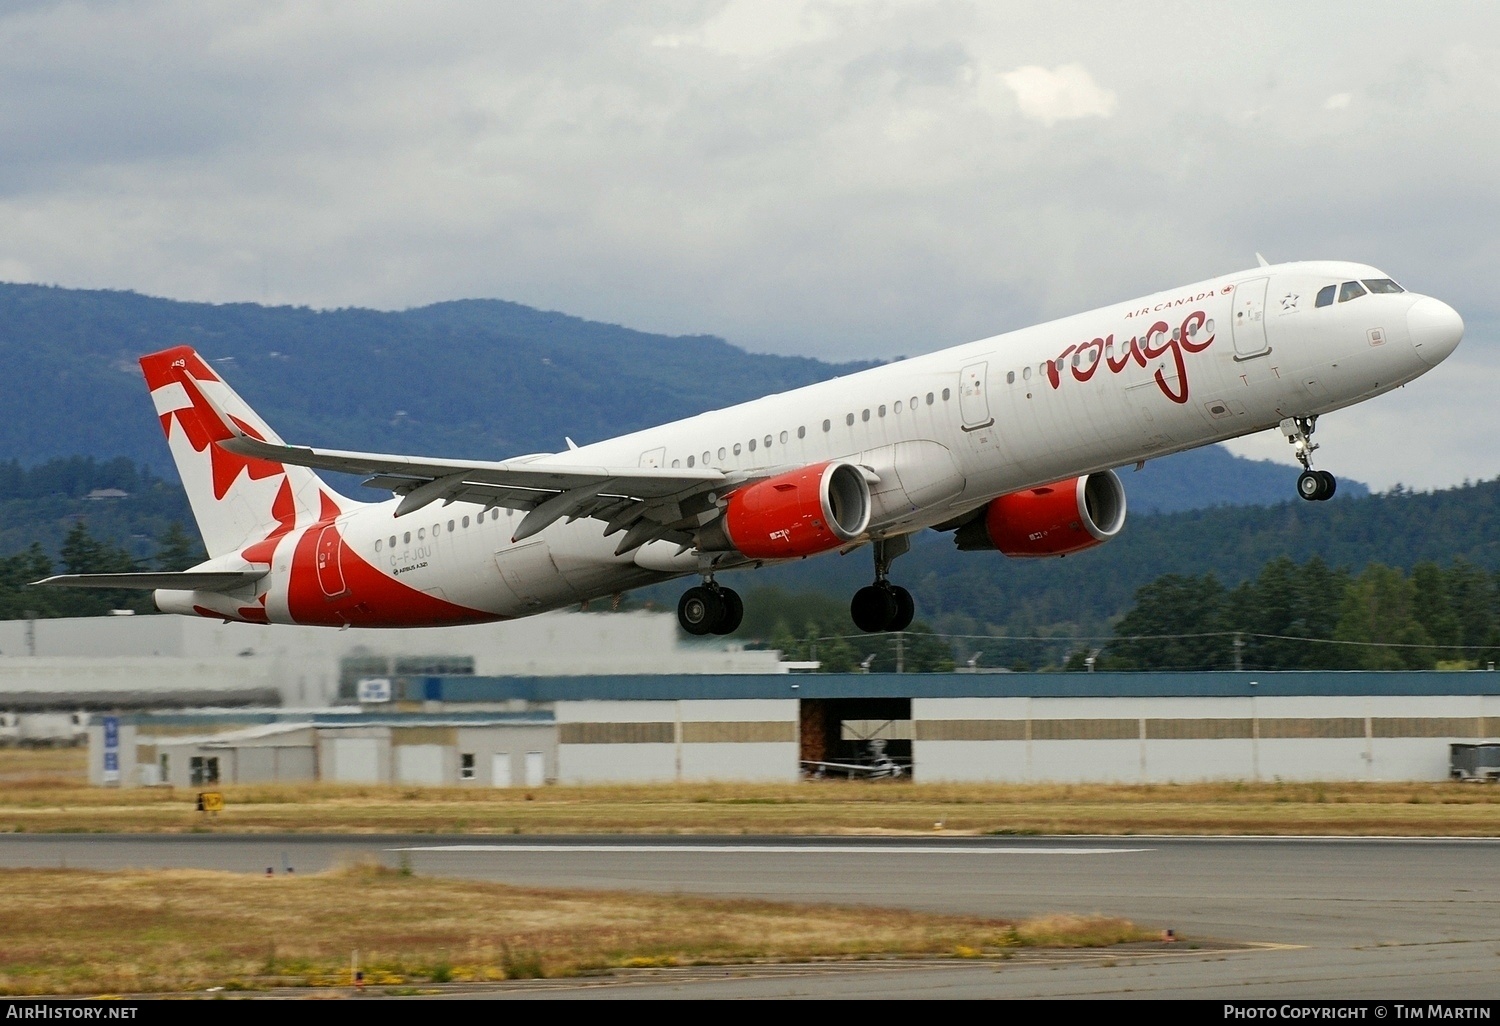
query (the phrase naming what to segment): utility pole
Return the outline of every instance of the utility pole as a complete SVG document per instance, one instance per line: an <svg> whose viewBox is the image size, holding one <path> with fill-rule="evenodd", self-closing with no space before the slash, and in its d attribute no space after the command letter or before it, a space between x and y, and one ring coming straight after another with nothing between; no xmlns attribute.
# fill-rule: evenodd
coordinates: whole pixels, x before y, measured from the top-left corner
<svg viewBox="0 0 1500 1026"><path fill-rule="evenodd" d="M896 672L899 674L904 672L904 632L896 632Z"/></svg>
<svg viewBox="0 0 1500 1026"><path fill-rule="evenodd" d="M1243 655L1244 641L1242 636L1242 632L1236 631L1234 635L1233 643L1234 657L1234 670L1239 673L1243 668Z"/></svg>

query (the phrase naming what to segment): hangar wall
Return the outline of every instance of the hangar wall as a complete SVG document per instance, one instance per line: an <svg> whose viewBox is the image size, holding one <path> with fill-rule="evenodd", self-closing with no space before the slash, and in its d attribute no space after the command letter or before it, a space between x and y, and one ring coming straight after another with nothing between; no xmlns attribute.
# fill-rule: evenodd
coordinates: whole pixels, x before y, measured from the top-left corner
<svg viewBox="0 0 1500 1026"><path fill-rule="evenodd" d="M913 698L914 764L922 780L1041 782L1181 782L1207 780L1431 780L1447 778L1450 744L1500 736L1500 695L1452 695L1444 696L1270 696L1246 698Z"/></svg>
<svg viewBox="0 0 1500 1026"><path fill-rule="evenodd" d="M457 786L498 786L669 781L789 781L823 772L876 776L880 764L921 781L1069 782L1184 782L1208 780L1366 781L1447 779L1451 744L1500 738L1500 677L1493 673L1311 673L1244 674L618 675L583 677L423 677L423 700L400 711L253 712L120 717L120 783L125 786L168 780L178 784L183 759L214 759L223 779L306 779L308 770L321 781ZM100 783L102 729L90 726L90 778ZM308 757L251 749L304 748Z"/></svg>

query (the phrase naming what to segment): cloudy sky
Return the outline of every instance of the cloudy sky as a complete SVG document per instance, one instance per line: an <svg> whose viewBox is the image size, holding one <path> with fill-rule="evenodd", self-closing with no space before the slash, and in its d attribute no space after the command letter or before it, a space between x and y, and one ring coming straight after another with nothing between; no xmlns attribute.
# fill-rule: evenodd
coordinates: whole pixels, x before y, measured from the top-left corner
<svg viewBox="0 0 1500 1026"><path fill-rule="evenodd" d="M1323 421L1321 465L1373 485L1435 487L1500 474L1500 354L1500 5L1485 3L1053 3L740 0L657 3L104 0L100 2L9 2L0 16L0 279L135 290L175 298L397 309L457 297L496 297L663 333L716 333L747 349L840 359L918 353L1254 264L1257 250L1273 260L1327 257L1363 260L1455 305L1469 322L1468 342L1446 365L1397 394ZM1238 452L1287 459L1284 441L1262 437L1237 444Z"/></svg>

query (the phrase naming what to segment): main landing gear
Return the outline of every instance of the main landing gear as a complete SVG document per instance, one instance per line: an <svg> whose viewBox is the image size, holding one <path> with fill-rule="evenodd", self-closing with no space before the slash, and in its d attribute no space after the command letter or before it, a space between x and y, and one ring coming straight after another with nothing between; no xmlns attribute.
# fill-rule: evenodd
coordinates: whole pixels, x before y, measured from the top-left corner
<svg viewBox="0 0 1500 1026"><path fill-rule="evenodd" d="M1298 479L1297 486L1298 493L1305 501L1324 501L1333 497L1337 486L1336 478L1328 471L1316 471L1311 468L1311 453L1320 446L1310 441L1318 418L1314 415L1306 417L1285 418L1280 424L1280 428L1294 448L1294 456L1304 468Z"/></svg>
<svg viewBox="0 0 1500 1026"><path fill-rule="evenodd" d="M682 596L678 605L678 616L681 627L689 634L700 636L711 634L728 635L739 627L743 619L744 607L741 597L733 590L719 586L712 578L707 578L704 584L688 589Z"/></svg>
<svg viewBox="0 0 1500 1026"><path fill-rule="evenodd" d="M904 536L874 542L875 576L874 583L857 591L851 603L851 619L860 630L868 633L903 631L911 624L915 611L914 600L907 589L890 583L887 578L890 562L909 549L909 540Z"/></svg>

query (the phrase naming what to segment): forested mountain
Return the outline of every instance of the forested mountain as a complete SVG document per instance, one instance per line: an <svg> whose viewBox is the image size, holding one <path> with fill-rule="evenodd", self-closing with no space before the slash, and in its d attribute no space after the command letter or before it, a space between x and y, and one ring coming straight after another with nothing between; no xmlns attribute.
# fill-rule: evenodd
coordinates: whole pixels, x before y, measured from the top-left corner
<svg viewBox="0 0 1500 1026"><path fill-rule="evenodd" d="M29 467L56 456L126 457L170 481L176 477L135 361L142 354L177 344L193 345L288 440L327 447L488 459L562 448L566 435L582 444L858 370L870 364L829 364L806 358L749 354L713 336L666 337L494 300L448 302L402 312L184 303L130 293L0 284L0 436L0 457ZM1276 501L1290 494L1295 474L1284 466L1235 458L1217 446L1151 463L1143 473L1125 475L1135 512ZM1345 479L1340 495L1361 495L1364 486Z"/></svg>

